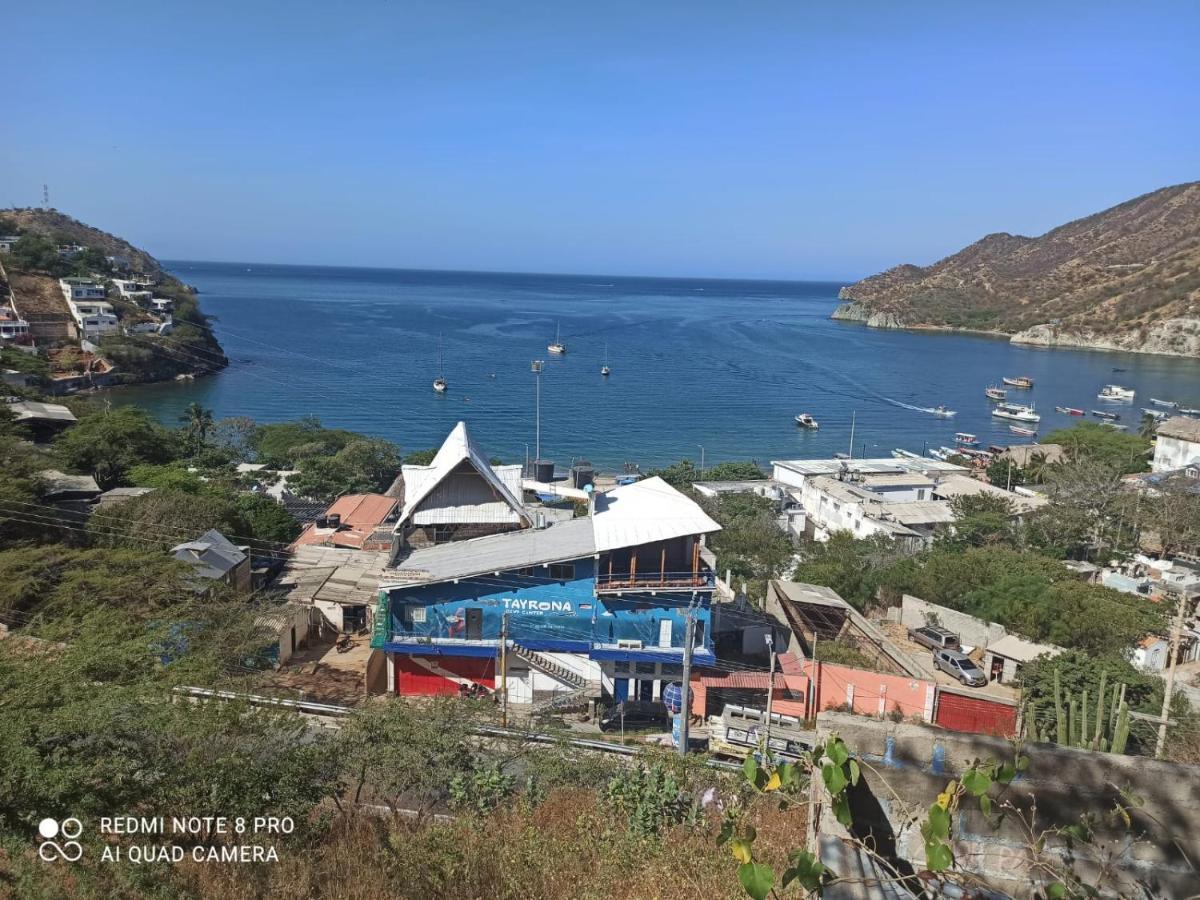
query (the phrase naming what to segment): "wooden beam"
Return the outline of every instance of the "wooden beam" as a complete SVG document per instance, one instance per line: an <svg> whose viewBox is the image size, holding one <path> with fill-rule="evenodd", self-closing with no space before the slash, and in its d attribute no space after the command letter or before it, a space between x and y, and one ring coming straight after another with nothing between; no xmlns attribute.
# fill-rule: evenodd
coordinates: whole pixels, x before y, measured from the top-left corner
<svg viewBox="0 0 1200 900"><path fill-rule="evenodd" d="M664 545L661 552L660 575L660 584L665 586L665 580L666 545Z"/></svg>

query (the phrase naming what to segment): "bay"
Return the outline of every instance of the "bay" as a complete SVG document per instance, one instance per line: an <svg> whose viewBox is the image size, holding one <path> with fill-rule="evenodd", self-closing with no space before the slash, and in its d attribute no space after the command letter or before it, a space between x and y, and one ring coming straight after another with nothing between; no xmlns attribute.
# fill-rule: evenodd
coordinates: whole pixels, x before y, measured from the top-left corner
<svg viewBox="0 0 1200 900"><path fill-rule="evenodd" d="M1078 421L1053 412L1056 405L1097 408L1096 392L1111 381L1138 389L1137 403L1112 406L1133 429L1152 395L1200 407L1200 364L1195 360L1146 355L1020 347L1001 339L953 333L886 331L831 320L839 283L447 272L170 261L166 267L201 291L201 304L232 364L218 375L193 381L123 388L109 394L114 403L137 403L172 425L191 401L213 409L215 416L247 415L265 423L316 415L323 423L389 438L408 451L437 446L457 420L466 420L484 451L513 462L535 453L535 388L530 361L542 359L541 454L563 466L581 457L610 470L630 461L648 467L703 455L706 463L825 456L850 450L851 413L856 414L854 456L951 444L956 430L976 433L982 444L1027 442L992 417L983 390L1005 375L1030 375L1037 382L1034 391L1010 391L1010 400L1034 402L1042 414L1041 433ZM439 367L440 345L450 390L439 396L430 387ZM942 404L959 412L954 419L941 419L913 408ZM818 431L799 429L793 417L808 411L821 423ZM568 350L562 358L546 353L558 327ZM611 378L600 376L607 344Z"/></svg>

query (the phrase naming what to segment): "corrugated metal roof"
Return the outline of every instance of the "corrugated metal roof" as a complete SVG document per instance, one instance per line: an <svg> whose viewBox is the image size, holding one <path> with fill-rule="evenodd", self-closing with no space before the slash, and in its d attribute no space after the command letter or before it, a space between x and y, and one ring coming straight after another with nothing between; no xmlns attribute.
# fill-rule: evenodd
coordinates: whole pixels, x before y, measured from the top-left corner
<svg viewBox="0 0 1200 900"><path fill-rule="evenodd" d="M966 467L938 460L922 458L869 458L852 460L830 459L792 460L772 461L772 465L806 476L825 475L835 475L844 470L866 474L937 473L966 472Z"/></svg>
<svg viewBox="0 0 1200 900"><path fill-rule="evenodd" d="M327 515L340 515L342 524L351 527L362 526L368 528L373 528L384 522L393 511L397 504L396 500L381 494L356 494L339 497L327 510Z"/></svg>
<svg viewBox="0 0 1200 900"><path fill-rule="evenodd" d="M531 529L488 536L415 550L399 563L394 573L397 577L393 583L380 585L385 588L450 580L589 556L596 552L591 518L579 518L554 524L544 529Z"/></svg>
<svg viewBox="0 0 1200 900"><path fill-rule="evenodd" d="M17 421L42 420L73 423L77 421L75 416L66 406L35 401L23 401L15 403L8 404L7 408L12 411Z"/></svg>
<svg viewBox="0 0 1200 900"><path fill-rule="evenodd" d="M1156 434L1161 437L1167 437L1194 442L1200 442L1200 419L1184 416L1175 416L1156 426Z"/></svg>
<svg viewBox="0 0 1200 900"><path fill-rule="evenodd" d="M374 552L319 546L304 546L296 548L276 581L276 587L285 590L288 600L303 602L321 601L365 605L372 604L377 597L380 583L388 569L390 560L388 552Z"/></svg>
<svg viewBox="0 0 1200 900"><path fill-rule="evenodd" d="M600 552L623 547L634 546L691 535L710 533L721 530L721 526L711 518L693 501L658 477L653 477L597 495L594 520L596 549Z"/></svg>
<svg viewBox="0 0 1200 900"><path fill-rule="evenodd" d="M1025 640L1014 635L1008 635L986 646L986 651L1020 662L1028 662L1044 654L1057 655L1064 652L1063 648L1052 645L1044 645Z"/></svg>
<svg viewBox="0 0 1200 900"><path fill-rule="evenodd" d="M472 441L465 422L460 421L447 437L429 466L403 466L405 504L397 527L410 520L417 524L449 524L460 521L473 522L496 521L531 522L521 500L519 467L498 467L502 470L516 469L514 490L512 473L495 471ZM450 478L464 464L474 471L483 482L484 492L476 479L461 481ZM414 516L427 498L433 500L432 509L423 510L420 519ZM492 514L499 518L483 518ZM439 495L430 497L439 488Z"/></svg>
<svg viewBox="0 0 1200 900"><path fill-rule="evenodd" d="M937 496L949 499L960 496L971 496L985 494L1008 500L1019 512L1031 511L1048 503L1047 499L1040 496L1030 497L1017 494L971 477L959 475L951 475L940 481L935 490Z"/></svg>

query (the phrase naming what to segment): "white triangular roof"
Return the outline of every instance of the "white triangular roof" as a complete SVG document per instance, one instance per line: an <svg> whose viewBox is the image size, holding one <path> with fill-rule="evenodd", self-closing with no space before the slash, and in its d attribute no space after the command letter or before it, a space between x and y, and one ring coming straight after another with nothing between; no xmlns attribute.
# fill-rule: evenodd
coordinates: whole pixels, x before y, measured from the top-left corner
<svg viewBox="0 0 1200 900"><path fill-rule="evenodd" d="M466 461L473 468L490 488L497 500L505 505L519 521L529 524L531 520L522 503L519 495L508 482L515 481L508 469L515 469L516 482L519 486L519 467L503 467L505 473L498 473L474 443L464 422L460 420L449 434L429 466L402 465L404 481L404 508L397 525L397 530L410 520L422 502L457 468Z"/></svg>
<svg viewBox="0 0 1200 900"><path fill-rule="evenodd" d="M721 526L704 512L698 504L658 477L652 477L597 495L594 522L596 548L599 552L721 530Z"/></svg>

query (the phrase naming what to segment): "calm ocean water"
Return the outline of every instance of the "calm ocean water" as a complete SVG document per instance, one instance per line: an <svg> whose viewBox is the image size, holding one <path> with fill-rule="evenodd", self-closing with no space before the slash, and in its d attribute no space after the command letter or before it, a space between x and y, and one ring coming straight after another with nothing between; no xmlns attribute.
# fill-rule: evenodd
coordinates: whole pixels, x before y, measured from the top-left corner
<svg viewBox="0 0 1200 900"><path fill-rule="evenodd" d="M457 420L465 419L486 451L515 462L534 450L534 382L529 362L546 359L542 383L542 449L562 467L579 456L609 468L631 460L647 466L704 455L706 462L829 455L849 449L851 414L856 411L855 456L951 444L955 431L973 432L983 443L1024 441L991 417L983 389L1006 375L1030 374L1037 388L1009 396L1034 401L1043 415L1042 433L1070 420L1053 412L1056 405L1097 408L1096 391L1111 381L1137 388L1139 402L1121 409L1123 421L1135 426L1150 396L1200 404L1200 362L1162 357L1016 347L1005 341L973 336L882 331L829 320L839 284L821 283L464 273L187 262L169 262L169 270L200 289L202 304L233 364L214 378L114 391L113 402L141 404L171 424L192 400L214 409L216 416L247 415L266 423L315 414L323 423L387 437L408 451L437 445ZM441 343L450 390L441 397L432 391ZM552 358L545 349L560 323L567 356ZM958 417L946 421L903 405L957 409ZM796 428L793 416L808 411L821 423L817 432ZM600 377L606 346L613 375Z"/></svg>

